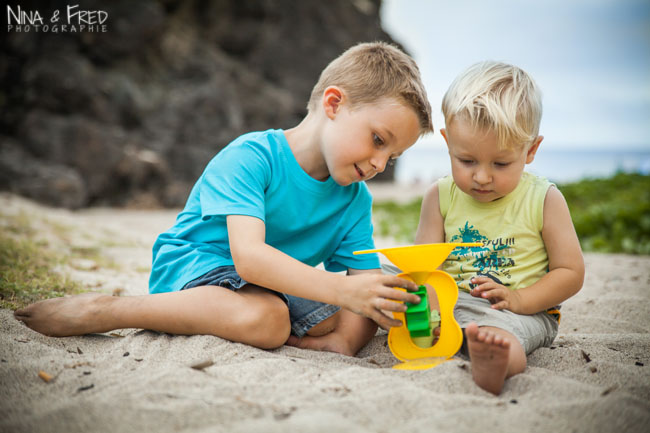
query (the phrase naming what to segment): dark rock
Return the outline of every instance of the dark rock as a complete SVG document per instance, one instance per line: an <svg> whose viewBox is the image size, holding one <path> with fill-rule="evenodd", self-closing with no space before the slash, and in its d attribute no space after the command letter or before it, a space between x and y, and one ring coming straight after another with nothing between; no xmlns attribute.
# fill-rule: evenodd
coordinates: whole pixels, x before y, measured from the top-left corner
<svg viewBox="0 0 650 433"><path fill-rule="evenodd" d="M87 204L87 195L85 183L77 171L73 168L36 158L19 146L18 142L3 136L0 140L0 189L10 191L17 194L33 198L45 204L70 208L78 208Z"/></svg>
<svg viewBox="0 0 650 433"><path fill-rule="evenodd" d="M189 190L209 160L230 141L246 131L294 127L305 114L310 92L324 66L347 48L361 41L392 40L381 28L379 18L380 0L330 0L326 2L282 0L167 0L117 1L81 0L74 3L84 10L103 10L108 13L107 32L48 33L44 32L9 32L0 42L2 61L0 67L0 187L49 204L74 208L91 205L183 205ZM25 0L20 3L23 10L37 10L47 19L57 7L64 15L66 5L48 1ZM393 171L389 167L380 179L392 179Z"/></svg>

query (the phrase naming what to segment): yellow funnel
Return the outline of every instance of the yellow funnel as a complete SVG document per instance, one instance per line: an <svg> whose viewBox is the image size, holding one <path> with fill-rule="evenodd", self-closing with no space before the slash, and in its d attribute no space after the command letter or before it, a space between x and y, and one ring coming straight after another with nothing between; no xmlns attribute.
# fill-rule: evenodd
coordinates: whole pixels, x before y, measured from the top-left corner
<svg viewBox="0 0 650 433"><path fill-rule="evenodd" d="M352 254L382 253L389 260L403 272L410 274L416 272L431 272L438 268L455 248L460 247L473 247L482 246L482 243L438 243L436 244L426 244L368 250L356 251Z"/></svg>
<svg viewBox="0 0 650 433"><path fill-rule="evenodd" d="M429 348L420 348L412 341L407 327L404 313L393 312L394 317L402 322L402 326L390 328L388 338L388 344L395 357L405 362L394 367L400 369L424 369L434 367L454 355L460 348L463 339L462 330L454 318L453 312L458 296L458 290L454 279L445 272L436 270L443 262L452 250L458 247L476 247L484 245L480 243L440 243L358 251L353 254L383 253L392 263L404 272L398 276L414 281L417 285L428 284L435 290L438 301L441 319L440 336L437 342Z"/></svg>

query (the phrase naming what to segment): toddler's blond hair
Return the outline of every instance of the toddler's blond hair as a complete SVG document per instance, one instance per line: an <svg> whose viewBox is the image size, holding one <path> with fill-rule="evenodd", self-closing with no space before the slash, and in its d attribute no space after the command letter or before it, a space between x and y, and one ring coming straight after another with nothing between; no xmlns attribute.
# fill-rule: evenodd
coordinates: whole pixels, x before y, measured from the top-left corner
<svg viewBox="0 0 650 433"><path fill-rule="evenodd" d="M542 99L540 90L530 75L518 67L504 63L492 61L484 61L471 66L454 80L443 98L442 109L447 127L457 118L466 121L474 128L494 131L497 136L498 145L501 150L521 146L530 146L538 135L542 112Z"/></svg>
<svg viewBox="0 0 650 433"><path fill-rule="evenodd" d="M374 103L384 98L393 98L413 109L418 116L420 128L420 135L433 131L431 109L421 78L419 69L414 60L398 48L392 45L382 42L360 43L347 50L327 66L322 72L318 81L314 87L307 107L310 112L316 109L326 88L330 86L338 86L344 90L348 99L349 107L353 109L361 105Z"/></svg>

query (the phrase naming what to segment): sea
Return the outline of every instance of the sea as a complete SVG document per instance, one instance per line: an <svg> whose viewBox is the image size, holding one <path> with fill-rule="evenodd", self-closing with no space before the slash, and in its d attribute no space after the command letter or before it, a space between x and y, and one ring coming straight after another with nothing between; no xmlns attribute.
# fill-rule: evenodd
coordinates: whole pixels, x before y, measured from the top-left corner
<svg viewBox="0 0 650 433"><path fill-rule="evenodd" d="M563 149L540 149L532 163L526 166L526 171L545 177L554 183L568 183L577 181L587 178L604 178L612 176L618 172L639 173L650 175L650 144L647 149L619 150ZM414 146L403 154L396 163L395 181L400 184L411 184L430 183L451 173L449 158L446 148L428 147L419 147Z"/></svg>

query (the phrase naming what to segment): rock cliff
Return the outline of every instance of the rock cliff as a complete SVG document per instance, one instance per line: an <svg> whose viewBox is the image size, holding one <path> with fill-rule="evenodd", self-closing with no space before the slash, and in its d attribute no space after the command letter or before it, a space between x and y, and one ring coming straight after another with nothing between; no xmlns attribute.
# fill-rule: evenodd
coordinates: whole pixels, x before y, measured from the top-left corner
<svg viewBox="0 0 650 433"><path fill-rule="evenodd" d="M182 206L192 185L210 159L233 138L247 131L295 126L305 114L307 98L323 67L348 47L360 41L393 40L382 30L379 16L380 0L231 0L203 1L199 0L75 1L81 10L106 12L106 31L51 32L33 28L9 31L0 43L2 54L0 71L0 187L51 205L75 208L93 205ZM38 11L46 23L57 8L65 15L66 1L20 1L22 11ZM388 169L383 178L392 178Z"/></svg>

